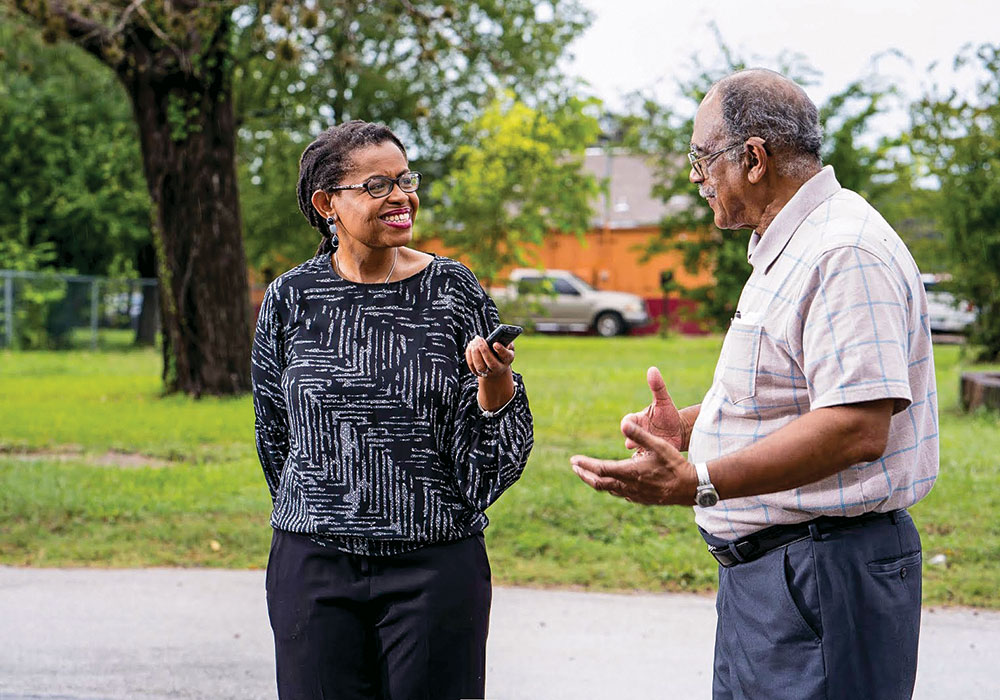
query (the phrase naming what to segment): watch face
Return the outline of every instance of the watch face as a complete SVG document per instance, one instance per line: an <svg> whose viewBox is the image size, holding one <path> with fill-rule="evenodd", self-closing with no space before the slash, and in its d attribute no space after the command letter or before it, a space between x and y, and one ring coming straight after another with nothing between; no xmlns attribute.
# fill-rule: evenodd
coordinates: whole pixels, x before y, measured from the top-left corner
<svg viewBox="0 0 1000 700"><path fill-rule="evenodd" d="M704 508L711 507L717 504L719 499L716 490L710 486L699 488L696 494L696 501L697 505Z"/></svg>

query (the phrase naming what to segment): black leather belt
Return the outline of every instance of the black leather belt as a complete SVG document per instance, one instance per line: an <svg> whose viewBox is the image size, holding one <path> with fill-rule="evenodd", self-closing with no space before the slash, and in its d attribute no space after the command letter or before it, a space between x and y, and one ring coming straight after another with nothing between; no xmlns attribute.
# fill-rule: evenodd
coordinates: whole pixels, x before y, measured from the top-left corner
<svg viewBox="0 0 1000 700"><path fill-rule="evenodd" d="M723 567L730 567L757 559L774 550L792 543L811 537L819 538L822 534L875 521L889 519L895 522L899 514L904 511L896 510L888 512L873 512L853 517L838 517L822 516L810 521L789 525L775 525L724 545L718 546L708 544L709 551Z"/></svg>

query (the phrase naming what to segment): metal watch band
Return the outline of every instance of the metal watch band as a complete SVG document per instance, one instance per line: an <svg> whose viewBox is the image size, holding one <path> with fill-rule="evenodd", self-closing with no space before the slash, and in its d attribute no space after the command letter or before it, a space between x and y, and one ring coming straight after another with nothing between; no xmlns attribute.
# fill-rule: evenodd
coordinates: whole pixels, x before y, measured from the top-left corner
<svg viewBox="0 0 1000 700"><path fill-rule="evenodd" d="M718 492L711 482L706 462L695 463L696 472L698 477L698 484L695 497L695 504L703 508L711 507L717 504L719 500Z"/></svg>
<svg viewBox="0 0 1000 700"><path fill-rule="evenodd" d="M699 463L695 463L699 486L712 486L706 462L701 462Z"/></svg>

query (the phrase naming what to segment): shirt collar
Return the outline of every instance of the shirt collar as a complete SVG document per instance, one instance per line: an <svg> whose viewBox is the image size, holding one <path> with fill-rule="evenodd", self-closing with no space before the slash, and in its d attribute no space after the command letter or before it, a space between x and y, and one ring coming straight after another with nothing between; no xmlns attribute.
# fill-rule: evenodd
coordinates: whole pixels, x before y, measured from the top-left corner
<svg viewBox="0 0 1000 700"><path fill-rule="evenodd" d="M804 183L778 213L766 230L766 235L760 235L755 231L751 236L748 248L748 260L754 269L765 273L776 260L802 222L824 201L838 192L841 187L835 176L833 166L827 165L818 173Z"/></svg>

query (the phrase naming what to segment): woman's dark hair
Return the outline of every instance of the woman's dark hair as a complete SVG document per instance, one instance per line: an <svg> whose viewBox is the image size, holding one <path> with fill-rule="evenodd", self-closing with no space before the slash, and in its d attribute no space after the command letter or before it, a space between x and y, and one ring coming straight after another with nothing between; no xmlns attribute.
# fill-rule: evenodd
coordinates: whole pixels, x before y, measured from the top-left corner
<svg viewBox="0 0 1000 700"><path fill-rule="evenodd" d="M317 190L325 190L341 183L342 178L354 165L352 154L359 149L388 142L395 144L406 158L406 151L402 143L386 125L354 120L325 129L304 151L300 159L297 191L299 208L310 224L324 236L315 254L329 253L334 250L328 225L312 204L312 195Z"/></svg>

